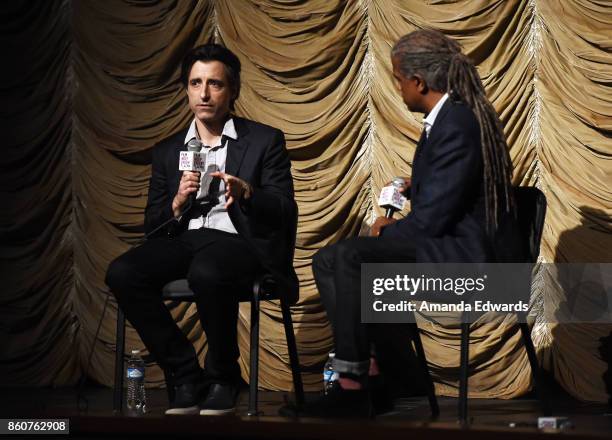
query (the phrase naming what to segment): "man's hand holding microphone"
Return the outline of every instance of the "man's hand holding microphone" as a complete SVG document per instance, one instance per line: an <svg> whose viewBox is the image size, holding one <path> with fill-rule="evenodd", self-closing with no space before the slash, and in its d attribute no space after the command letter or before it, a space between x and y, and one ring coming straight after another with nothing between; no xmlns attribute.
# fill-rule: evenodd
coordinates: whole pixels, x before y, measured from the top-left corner
<svg viewBox="0 0 612 440"><path fill-rule="evenodd" d="M382 190L379 199L379 206L385 208L385 217L378 217L370 228L370 236L377 237L379 236L383 228L397 221L397 220L393 218L393 213L402 209L406 200L405 195L409 189L411 184L411 179L408 177L395 177L392 182L388 182Z"/></svg>
<svg viewBox="0 0 612 440"><path fill-rule="evenodd" d="M205 170L206 154L201 151L203 146L202 142L196 139L191 139L187 145L187 151L181 151L179 154L179 170L183 171L177 192L172 202L172 210L175 217L179 217L194 204L197 193L200 187L200 182L201 172ZM185 205L189 202L188 206L184 209Z"/></svg>
<svg viewBox="0 0 612 440"><path fill-rule="evenodd" d="M175 217L179 217L184 212L183 207L190 199L194 199L200 187L200 171L183 171L178 190L172 202L172 209Z"/></svg>
<svg viewBox="0 0 612 440"><path fill-rule="evenodd" d="M201 177L201 173L206 171L206 153L201 152L203 145L198 139L191 139L187 145L187 151L181 151L179 158L179 170L183 171L177 192L172 202L172 209L175 217L179 217L195 203L196 196L200 187ZM225 185L226 209L236 201L250 198L253 191L251 185L239 178L223 172L217 171L210 173L210 176L223 180Z"/></svg>

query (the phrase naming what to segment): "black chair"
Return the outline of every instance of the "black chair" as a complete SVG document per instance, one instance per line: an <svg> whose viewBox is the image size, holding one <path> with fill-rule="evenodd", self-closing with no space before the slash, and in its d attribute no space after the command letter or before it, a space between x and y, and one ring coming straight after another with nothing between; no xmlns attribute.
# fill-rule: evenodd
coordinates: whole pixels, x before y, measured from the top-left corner
<svg viewBox="0 0 612 440"><path fill-rule="evenodd" d="M261 276L254 282L252 295L250 299L251 305L250 344L250 361L249 398L248 415L258 415L258 371L259 349L259 321L260 301L280 299L280 302L292 373L296 404L300 407L304 401L304 394L296 343L289 306L277 292L274 280L269 276ZM122 311L118 308L117 319L115 372L113 407L116 413L121 413L123 401L124 356L125 342L125 317ZM163 287L162 300L183 301L194 302L195 296L189 287L186 278L170 282Z"/></svg>
<svg viewBox="0 0 612 440"><path fill-rule="evenodd" d="M521 236L524 240L524 247L527 253L526 262L535 263L538 257L546 210L546 200L544 194L536 188L532 187L515 188L515 195L517 204L518 224ZM465 425L468 418L468 405L469 347L470 323L461 323L460 361L460 375L458 409L459 421ZM542 412L545 416L550 414L549 406L543 388L544 382L541 368L538 363L529 327L522 316L519 325L535 383L536 392L540 402ZM436 417L439 413L438 405L436 399L433 382L430 376L417 324L413 323L410 327L416 352L428 392L428 397L431 409L432 416Z"/></svg>
<svg viewBox="0 0 612 440"><path fill-rule="evenodd" d="M521 236L524 240L524 248L527 254L525 262L535 263L539 255L540 243L542 235L546 210L546 199L543 193L535 187L520 187L515 189L515 196L517 207L517 218ZM468 419L468 405L469 347L470 323L461 323L460 365L459 402L458 414L460 422L465 424ZM541 369L538 363L529 327L523 316L519 316L519 325L523 341L528 357L537 394L540 402L542 412L545 416L550 414L548 403L543 388L544 382Z"/></svg>

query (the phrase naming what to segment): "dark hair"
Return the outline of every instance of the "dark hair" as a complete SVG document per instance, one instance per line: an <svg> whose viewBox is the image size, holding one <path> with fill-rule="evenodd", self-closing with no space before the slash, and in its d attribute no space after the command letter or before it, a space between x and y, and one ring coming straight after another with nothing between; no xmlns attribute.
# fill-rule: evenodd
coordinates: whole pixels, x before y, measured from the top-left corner
<svg viewBox="0 0 612 440"><path fill-rule="evenodd" d="M398 64L401 73L406 77L420 75L430 89L441 92L448 92L453 101L463 100L472 110L480 124L485 186L487 231L493 235L497 229L501 213L514 211L514 199L511 186L512 166L502 125L495 110L487 98L480 78L472 61L461 52L461 45L440 32L432 30L419 30L401 37L393 48L391 54Z"/></svg>
<svg viewBox="0 0 612 440"><path fill-rule="evenodd" d="M234 93L234 95L230 103L231 110L234 110L234 102L239 96L241 86L240 81L241 64L239 58L230 50L220 45L211 43L196 47L189 51L187 55L183 59L181 71L181 80L184 86L187 87L192 66L198 61L206 62L207 61L218 61L224 64L226 73L230 87Z"/></svg>

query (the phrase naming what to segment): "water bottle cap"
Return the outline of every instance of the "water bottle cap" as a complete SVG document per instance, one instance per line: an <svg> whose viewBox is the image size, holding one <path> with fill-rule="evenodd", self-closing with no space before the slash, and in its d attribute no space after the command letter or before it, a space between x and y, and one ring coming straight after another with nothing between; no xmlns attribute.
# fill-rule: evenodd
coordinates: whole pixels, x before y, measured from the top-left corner
<svg viewBox="0 0 612 440"><path fill-rule="evenodd" d="M335 359L335 354L334 352L330 352L329 354L329 358L333 359L334 357Z"/></svg>
<svg viewBox="0 0 612 440"><path fill-rule="evenodd" d="M134 355L138 355L140 354L140 350L136 349L132 350L131 349L131 354Z"/></svg>

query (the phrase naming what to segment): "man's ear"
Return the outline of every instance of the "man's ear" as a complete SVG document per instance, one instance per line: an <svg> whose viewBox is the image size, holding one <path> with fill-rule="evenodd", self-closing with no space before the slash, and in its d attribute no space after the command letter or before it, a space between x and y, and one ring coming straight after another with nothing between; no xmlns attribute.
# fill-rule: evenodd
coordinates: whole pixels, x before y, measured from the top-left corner
<svg viewBox="0 0 612 440"><path fill-rule="evenodd" d="M429 90L428 86L426 82L422 76L418 74L415 74L414 77L415 79L418 92L423 95L427 94Z"/></svg>

